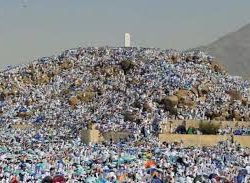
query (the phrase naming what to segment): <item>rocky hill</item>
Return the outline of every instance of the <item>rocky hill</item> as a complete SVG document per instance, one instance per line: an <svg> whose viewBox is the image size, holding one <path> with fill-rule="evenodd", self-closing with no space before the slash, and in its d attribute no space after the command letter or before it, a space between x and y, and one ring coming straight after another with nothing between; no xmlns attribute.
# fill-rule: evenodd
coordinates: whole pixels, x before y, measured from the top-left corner
<svg viewBox="0 0 250 183"><path fill-rule="evenodd" d="M18 122L55 127L59 130L66 127L75 128L85 127L89 123L96 123L101 131L131 129L145 125L156 124L165 118L192 119L232 120L232 119L249 121L250 117L249 102L249 83L240 78L228 75L223 69L213 58L201 52L189 52L181 53L174 50L167 50L139 48L113 48L103 47L101 48L81 48L68 50L57 56L47 57L37 60L31 63L10 69L0 73L0 112L2 124L11 124Z"/></svg>

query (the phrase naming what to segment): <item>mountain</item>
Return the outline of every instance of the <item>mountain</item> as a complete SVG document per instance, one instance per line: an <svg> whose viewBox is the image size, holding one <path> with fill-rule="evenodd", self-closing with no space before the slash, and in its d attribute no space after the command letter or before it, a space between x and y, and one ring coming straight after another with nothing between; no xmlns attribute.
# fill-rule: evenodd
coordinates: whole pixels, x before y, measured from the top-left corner
<svg viewBox="0 0 250 183"><path fill-rule="evenodd" d="M245 78L250 79L250 24L248 24L237 31L228 34L214 42L206 46L203 46L199 48L200 50L205 51L210 54L216 57L220 63L224 66L229 73L233 75L241 76Z"/></svg>
<svg viewBox="0 0 250 183"><path fill-rule="evenodd" d="M56 56L42 58L28 64L15 67L0 73L0 125L14 124L18 122L29 125L37 125L46 129L54 128L59 132L62 127L67 129L62 131L70 137L79 129L87 127L87 124L96 123L101 132L112 130L122 131L134 129L136 125L139 129L143 126L158 123L166 118L171 119L211 119L223 121L227 120L250 121L250 114L249 103L250 95L249 91L250 83L229 75L208 55L201 52L182 53L174 50L166 50L142 48L115 48L102 47L98 48L80 48L67 50Z"/></svg>

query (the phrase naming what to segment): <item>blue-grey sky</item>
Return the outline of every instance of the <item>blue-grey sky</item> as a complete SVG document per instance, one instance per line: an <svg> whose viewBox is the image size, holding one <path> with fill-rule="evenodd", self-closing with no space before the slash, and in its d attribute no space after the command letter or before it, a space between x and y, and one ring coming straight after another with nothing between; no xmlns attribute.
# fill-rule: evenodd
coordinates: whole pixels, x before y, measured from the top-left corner
<svg viewBox="0 0 250 183"><path fill-rule="evenodd" d="M250 23L250 0L211 0L207 1L203 0L87 0L0 0L0 67L13 64L18 64L29 61L42 56L47 56L55 54L65 49L81 46L119 46L123 45L123 36L125 32L130 32L132 37L132 46L154 47L182 49L195 47L207 44L213 41L229 32L235 31L245 24ZM24 5L26 1L26 8Z"/></svg>

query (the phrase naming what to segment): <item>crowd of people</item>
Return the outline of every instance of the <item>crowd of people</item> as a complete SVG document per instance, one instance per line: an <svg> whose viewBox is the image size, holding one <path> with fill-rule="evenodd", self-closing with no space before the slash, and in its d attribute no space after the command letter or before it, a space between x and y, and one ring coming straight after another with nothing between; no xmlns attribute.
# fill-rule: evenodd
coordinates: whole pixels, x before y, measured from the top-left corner
<svg viewBox="0 0 250 183"><path fill-rule="evenodd" d="M224 129L219 129L218 132L218 134L223 135L227 134L231 134L245 136L250 136L250 128L242 128L244 127L240 128L233 129L229 127Z"/></svg>
<svg viewBox="0 0 250 183"><path fill-rule="evenodd" d="M241 148L234 144L205 148L193 147L185 148L175 144L159 144L154 135L159 129L160 122L169 119L199 119L218 118L228 120L236 119L248 121L250 117L249 92L250 84L239 77L230 76L215 62L213 57L198 51L181 53L174 50L167 50L140 48L116 48L102 47L100 48L80 48L68 50L57 56L45 57L24 65L9 68L0 73L0 127L0 177L2 182L16 181L27 182L36 182L46 178L50 182L53 178L71 182L194 182L214 182L218 181L244 183L249 179L249 149ZM137 137L129 142L85 145L80 142L79 136L81 129L86 129L89 123L94 123L100 132L115 131L128 131L138 135L144 129L144 140Z"/></svg>
<svg viewBox="0 0 250 183"><path fill-rule="evenodd" d="M135 182L146 183L150 182L155 183L191 183L196 182L215 183L219 182L228 183L247 183L250 179L250 162L249 149L242 148L236 144L232 144L229 142L223 142L214 147L185 147L180 143L170 144L164 143L160 144L156 138L143 138L136 140L133 138L117 143L111 141L100 144L94 144L90 145L82 144L79 138L68 140L50 137L36 137L34 130L21 130L17 132L17 129L8 128L1 132L0 165L0 181L4 183L15 182L38 182L51 183L57 182L62 183L67 182L106 183L116 183Z"/></svg>

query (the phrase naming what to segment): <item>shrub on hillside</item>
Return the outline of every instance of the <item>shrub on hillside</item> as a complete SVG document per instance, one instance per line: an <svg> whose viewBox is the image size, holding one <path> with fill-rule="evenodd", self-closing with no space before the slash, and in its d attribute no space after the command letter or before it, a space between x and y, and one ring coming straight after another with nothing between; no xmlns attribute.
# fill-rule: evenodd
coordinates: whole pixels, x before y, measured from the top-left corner
<svg viewBox="0 0 250 183"><path fill-rule="evenodd" d="M199 124L199 129L202 133L202 134L206 135L210 135L215 134L213 135L217 134L219 127L219 125L214 124L210 122L201 121L200 126Z"/></svg>
<svg viewBox="0 0 250 183"><path fill-rule="evenodd" d="M121 62L121 67L124 71L126 74L131 68L132 70L135 66L135 65L131 60L125 60Z"/></svg>
<svg viewBox="0 0 250 183"><path fill-rule="evenodd" d="M187 134L197 134L197 130L194 128L190 127L189 129L188 127Z"/></svg>

